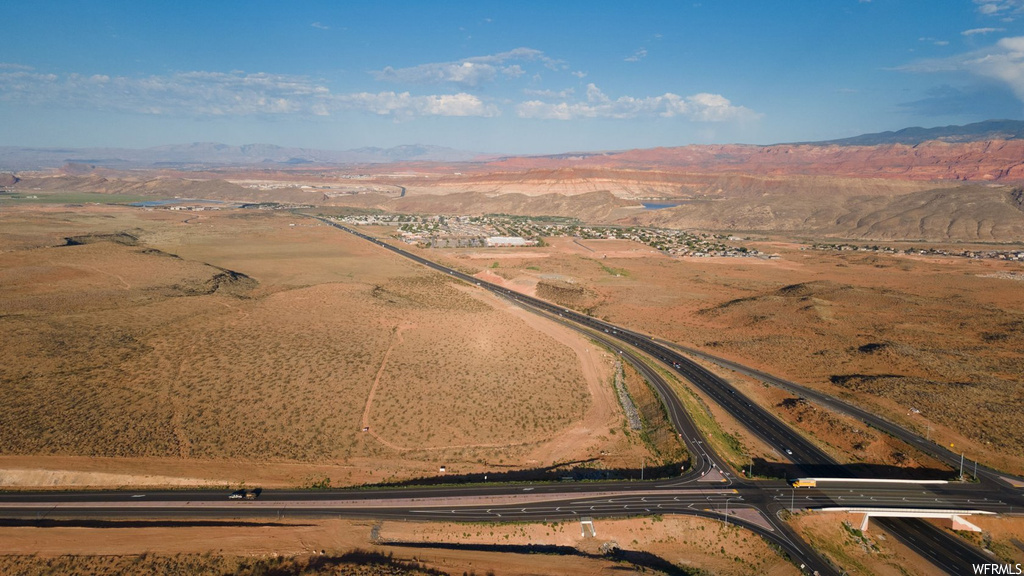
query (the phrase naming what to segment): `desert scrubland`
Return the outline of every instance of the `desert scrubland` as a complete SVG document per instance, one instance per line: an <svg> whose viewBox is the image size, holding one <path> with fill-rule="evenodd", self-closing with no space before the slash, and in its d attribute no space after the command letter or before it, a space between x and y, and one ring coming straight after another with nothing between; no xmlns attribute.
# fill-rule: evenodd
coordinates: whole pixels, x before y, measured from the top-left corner
<svg viewBox="0 0 1024 576"><path fill-rule="evenodd" d="M1014 145L993 148L930 146L920 150L856 151L852 156L817 148L715 151L746 156L730 170L700 158L701 150L667 150L606 160L505 160L474 167L396 166L337 196L300 184L351 185L327 172L260 174L261 189L248 188L245 170L204 176L205 181L105 173L26 176L7 185L19 195L39 195L39 203L2 199L0 225L0 335L17 362L0 365L0 475L8 485L310 485L391 482L436 475L440 464L453 474L513 471L582 461L594 470L686 461L651 392L629 368L625 380L647 426L643 435L628 431L611 385L614 358L576 334L345 234L286 211L224 210L195 213L59 203L174 195L246 202L309 203L308 214L380 211L428 214L514 214L563 216L593 224L662 226L740 236L729 243L774 255L773 259L673 257L633 241L547 238L543 246L513 249L420 249L420 254L471 274L679 344L691 346L848 399L990 466L1024 473L1021 376L1024 371L1024 308L1020 305L1021 263L1002 260L811 249L814 242L872 243L902 248L1019 249L1024 220L1020 188L1006 178L1020 168ZM197 560L209 528L174 529L179 548L152 546L157 555L137 559L134 544L111 548L112 559L68 558L69 566L182 565L237 571L238 554L285 555L290 567L307 567L312 549L327 550L328 563L361 546L451 574L509 567L509 556L487 551L385 547L364 523L345 524L353 537L340 542L313 535L318 527L280 527L300 544L270 548L248 539ZM693 518L657 518L600 523L602 539L680 566L716 573L790 573L794 569L751 534ZM939 463L885 435L744 376L706 364L845 463L910 476L942 473ZM385 523L378 536L419 542L541 543L578 548L584 557L515 557L523 572L604 573L621 569L567 525L481 526ZM794 524L806 539L844 566L875 573L927 572L916 555L881 533L865 538L834 519L802 514ZM779 456L685 383L674 384L730 463L770 477ZM979 541L1013 561L1016 525L992 523ZM55 556L23 529L5 528L29 550ZM963 166L942 167L943 154L961 154ZM389 238L395 228L367 226L363 231ZM39 566L39 560L10 556L15 567ZM909 166L902 176L888 154L894 152ZM644 200L675 205L647 211ZM95 542L82 541L82 555L98 549ZM58 534L65 551L76 536ZM401 185L404 195L374 191Z"/></svg>
<svg viewBox="0 0 1024 576"><path fill-rule="evenodd" d="M46 530L0 527L8 554L0 556L0 570L29 575L63 573L116 574L136 573L239 574L341 574L360 576L391 574L529 574L611 575L624 573L669 574L717 574L741 576L756 573L779 576L798 574L797 568L753 533L712 520L683 515L647 518L596 520L597 537L582 536L578 522L551 522L528 524L474 524L389 521L329 520L302 522L227 523L202 527L109 527L99 530L57 526Z"/></svg>
<svg viewBox="0 0 1024 576"><path fill-rule="evenodd" d="M1021 264L1003 261L810 250L804 245L778 240L748 241L747 245L780 258L671 258L634 245L635 253L623 249L623 241L552 239L543 248L503 249L501 258L475 258L479 250L429 250L446 260L588 313L680 344L692 346L828 392L880 412L905 425L981 460L1019 474L1024 468L1024 429L1020 425L1022 400L1018 376L1024 372L1024 312L1019 301ZM916 457L924 467L932 463L874 430L815 409L749 381L744 388L800 427L809 428L848 460L908 466ZM741 385L744 377L726 374Z"/></svg>
<svg viewBox="0 0 1024 576"><path fill-rule="evenodd" d="M334 229L290 214L248 210L193 214L114 207L24 206L0 213L0 282L3 294L0 324L8 360L0 369L4 410L0 416L0 468L23 480L27 469L38 469L42 483L91 483L87 473L112 474L126 484L167 482L173 476L220 484L302 485L327 478L335 485L398 480L435 474L440 464L455 473L548 466L598 457L597 466L630 467L649 451L640 440L617 432L624 422L610 385L612 358L570 331L538 326L539 320Z"/></svg>
<svg viewBox="0 0 1024 576"><path fill-rule="evenodd" d="M933 571L933 567L873 521L864 532L859 530L864 516L857 514L832 514L810 513L795 517L793 523L798 532L819 551L851 572L883 575L926 574ZM1024 553L1017 544L1024 533L1024 527L1018 519L1006 517L976 517L972 520L983 532L954 532L959 536L965 538L973 544L991 551L995 562L1013 564L1024 562ZM949 520L929 520L944 530L951 530Z"/></svg>

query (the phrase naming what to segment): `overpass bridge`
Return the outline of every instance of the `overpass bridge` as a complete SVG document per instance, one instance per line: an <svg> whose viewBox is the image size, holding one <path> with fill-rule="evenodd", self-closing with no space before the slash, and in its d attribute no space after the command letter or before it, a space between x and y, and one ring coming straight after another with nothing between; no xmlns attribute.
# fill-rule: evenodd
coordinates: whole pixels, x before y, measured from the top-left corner
<svg viewBox="0 0 1024 576"><path fill-rule="evenodd" d="M836 507L816 509L822 512L863 513L864 517L860 527L861 532L867 531L869 523L871 517L901 518L947 518L952 521L954 530L962 531L983 532L980 528L964 519L963 516L978 515L994 515L994 512L979 510L947 509L899 508Z"/></svg>

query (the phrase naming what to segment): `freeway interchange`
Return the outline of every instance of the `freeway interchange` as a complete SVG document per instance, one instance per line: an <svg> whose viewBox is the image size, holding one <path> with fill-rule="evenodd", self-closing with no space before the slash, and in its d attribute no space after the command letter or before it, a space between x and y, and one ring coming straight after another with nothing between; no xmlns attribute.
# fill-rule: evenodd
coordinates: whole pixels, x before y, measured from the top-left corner
<svg viewBox="0 0 1024 576"><path fill-rule="evenodd" d="M614 352L639 371L660 396L669 419L691 454L691 467L679 477L654 481L563 483L523 485L500 484L368 490L300 491L268 490L257 500L226 500L223 493L207 491L127 492L0 492L0 521L30 525L72 519L85 523L108 518L150 519L154 518L321 517L327 516L479 522L544 521L664 514L685 514L719 519L747 528L783 549L805 573L838 574L841 568L828 563L781 520L780 512L811 509L850 508L931 510L1005 514L1024 511L1024 501L1009 477L989 468L979 467L977 483L920 484L870 484L838 481L812 488L794 488L784 481L752 481L741 479L707 443L669 384L650 363L655 362L683 377L807 476L848 477L849 473L823 451L765 409L686 355L695 355L792 391L824 407L856 417L952 465L960 457L901 427L840 400L748 368L614 325L470 276L322 217L321 221L437 271L476 286L580 332ZM888 531L942 570L951 574L971 573L971 564L999 562L993 557L922 520L907 518L877 519Z"/></svg>

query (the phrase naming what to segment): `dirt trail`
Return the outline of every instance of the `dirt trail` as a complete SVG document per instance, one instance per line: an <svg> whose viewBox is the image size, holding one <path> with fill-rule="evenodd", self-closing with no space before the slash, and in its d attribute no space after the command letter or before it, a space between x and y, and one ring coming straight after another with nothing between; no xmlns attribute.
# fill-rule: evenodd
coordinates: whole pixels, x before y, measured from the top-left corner
<svg viewBox="0 0 1024 576"><path fill-rule="evenodd" d="M180 363L174 379L169 382L165 393L167 400L172 406L172 413L171 422L173 430L179 446L179 454L181 458L186 459L191 456L191 442L183 427L183 409L175 394L175 388L180 387L182 375L194 352L195 348L195 344L193 344Z"/></svg>
<svg viewBox="0 0 1024 576"><path fill-rule="evenodd" d="M362 426L372 437L382 444L396 451L403 451L408 449L396 445L382 438L371 427L370 418L370 414L375 394L380 382L382 376L387 366L389 356L396 345L402 342L402 332L409 329L416 328L415 324L406 323L398 325L394 328L392 340L384 354L381 364L377 372L367 398L362 417Z"/></svg>
<svg viewBox="0 0 1024 576"><path fill-rule="evenodd" d="M526 457L531 461L561 461L586 451L591 444L596 444L601 432L617 425L621 417L618 401L610 384L612 365L605 353L573 330L524 309L508 301L466 285L463 290L492 306L497 306L525 322L529 327L550 337L571 349L578 359L592 403L584 417L573 426L558 433L552 440L541 445Z"/></svg>
<svg viewBox="0 0 1024 576"><path fill-rule="evenodd" d="M132 287L130 283L126 281L123 277L115 273L108 272L94 266L83 266L82 267L89 269L101 274L115 278L121 283L125 291L129 291Z"/></svg>
<svg viewBox="0 0 1024 576"><path fill-rule="evenodd" d="M531 328L548 336L569 347L576 355L593 402L583 419L533 451L529 458L533 460L556 461L569 458L594 441L598 431L615 425L619 418L617 400L611 387L606 384L605 374L610 371L610 365L602 356L602 352L571 330L471 286L458 286L460 290L490 306L514 315L523 321ZM429 447L405 447L384 439L370 427L370 413L374 395L387 364L388 357L396 345L401 342L401 332L416 325L405 324L395 328L395 335L385 355L371 388L363 414L362 425L375 440L396 451L425 450L433 451L457 448L507 448L527 445L533 442L481 444L463 444Z"/></svg>

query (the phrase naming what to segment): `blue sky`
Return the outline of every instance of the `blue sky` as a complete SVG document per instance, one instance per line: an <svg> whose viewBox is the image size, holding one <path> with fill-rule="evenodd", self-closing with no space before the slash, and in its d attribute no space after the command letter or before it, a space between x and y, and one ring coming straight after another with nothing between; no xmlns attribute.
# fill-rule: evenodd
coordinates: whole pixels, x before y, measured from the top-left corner
<svg viewBox="0 0 1024 576"><path fill-rule="evenodd" d="M0 5L0 20L6 23L0 54L0 145L142 147L185 142L263 143L331 149L422 143L492 153L539 153L711 143L767 143L827 139L917 125L932 126L1024 116L1024 0L897 1L875 0L642 2L333 2L286 0L273 2L9 1Z"/></svg>

